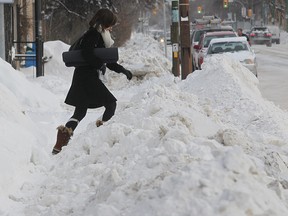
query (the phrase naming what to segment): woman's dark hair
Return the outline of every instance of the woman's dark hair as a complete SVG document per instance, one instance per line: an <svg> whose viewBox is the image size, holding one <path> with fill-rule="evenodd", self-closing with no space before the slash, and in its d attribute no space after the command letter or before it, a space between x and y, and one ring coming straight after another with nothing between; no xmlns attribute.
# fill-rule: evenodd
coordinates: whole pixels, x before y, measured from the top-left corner
<svg viewBox="0 0 288 216"><path fill-rule="evenodd" d="M104 29L112 26L116 24L117 20L117 18L115 14L111 11L108 9L99 9L94 16L90 21L89 23L90 27L95 27L97 30L100 24L101 25L103 29L101 30L105 30Z"/></svg>

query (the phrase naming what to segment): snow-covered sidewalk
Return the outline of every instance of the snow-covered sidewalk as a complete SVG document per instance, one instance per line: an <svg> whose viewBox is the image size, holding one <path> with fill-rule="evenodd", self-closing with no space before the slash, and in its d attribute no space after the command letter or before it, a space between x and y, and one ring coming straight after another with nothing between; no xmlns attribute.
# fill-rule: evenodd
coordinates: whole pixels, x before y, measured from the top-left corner
<svg viewBox="0 0 288 216"><path fill-rule="evenodd" d="M63 103L72 78L73 68L66 68L61 62L61 54L68 46L59 41L45 43L46 55L53 55L52 59L45 67L46 76L35 79L30 69L23 72L17 71L0 59L0 94L1 144L0 215L19 216L105 215L109 216L128 215L135 216L154 215L249 216L258 215L281 216L288 215L288 167L287 147L288 129L288 114L263 98L258 88L259 83L256 77L239 63L231 60L228 56L217 56L204 63L203 70L194 72L183 81L171 75L171 62L163 56L162 48L154 39L136 34L120 51L120 63L129 68L137 75L129 82L125 76L108 71L103 79L108 87L114 93L118 100L116 115L103 126L96 128L95 121L102 113L102 109L90 110L84 121L80 124L68 146L58 155L52 157L51 153L56 137L56 127L66 122L74 110ZM145 50L140 49L145 43Z"/></svg>

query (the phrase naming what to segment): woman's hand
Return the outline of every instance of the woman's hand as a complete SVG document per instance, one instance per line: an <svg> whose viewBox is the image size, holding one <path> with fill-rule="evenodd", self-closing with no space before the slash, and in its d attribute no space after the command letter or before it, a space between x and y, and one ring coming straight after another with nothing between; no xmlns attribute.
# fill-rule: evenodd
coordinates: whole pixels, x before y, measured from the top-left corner
<svg viewBox="0 0 288 216"><path fill-rule="evenodd" d="M122 73L125 74L128 80L131 80L133 75L132 75L131 71L130 71L126 69L124 69Z"/></svg>

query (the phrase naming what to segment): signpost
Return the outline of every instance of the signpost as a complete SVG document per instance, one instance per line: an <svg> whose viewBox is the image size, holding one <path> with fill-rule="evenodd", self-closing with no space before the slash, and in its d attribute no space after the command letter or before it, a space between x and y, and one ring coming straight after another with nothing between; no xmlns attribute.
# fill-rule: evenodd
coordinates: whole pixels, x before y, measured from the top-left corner
<svg viewBox="0 0 288 216"><path fill-rule="evenodd" d="M41 8L41 0L35 0L35 35L36 53L36 77L43 76L44 76L43 64L42 59L43 55L43 51L42 32L42 27Z"/></svg>
<svg viewBox="0 0 288 216"><path fill-rule="evenodd" d="M181 53L181 79L186 79L186 78L192 71L191 51L190 34L190 30L189 11L189 0L181 0L179 1L180 21L180 33Z"/></svg>
<svg viewBox="0 0 288 216"><path fill-rule="evenodd" d="M171 34L172 52L172 72L174 75L175 76L180 76L180 72L179 55L179 14L178 1L174 0L173 2L172 0L172 17Z"/></svg>
<svg viewBox="0 0 288 216"><path fill-rule="evenodd" d="M0 58L4 59L5 61L5 38L4 21L4 8L2 3L0 3Z"/></svg>

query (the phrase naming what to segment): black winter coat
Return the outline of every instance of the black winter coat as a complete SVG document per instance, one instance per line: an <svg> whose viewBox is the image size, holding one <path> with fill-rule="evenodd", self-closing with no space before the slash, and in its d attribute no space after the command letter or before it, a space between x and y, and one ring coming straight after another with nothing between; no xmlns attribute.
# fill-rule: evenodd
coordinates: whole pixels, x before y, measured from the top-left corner
<svg viewBox="0 0 288 216"><path fill-rule="evenodd" d="M103 39L100 33L94 28L90 28L85 34L81 43L82 54L85 59L89 62L89 66L77 67L75 68L73 76L72 83L66 98L65 103L76 107L97 108L113 102L118 101L113 95L106 87L103 83L99 78L99 69L103 66L103 62L99 59L96 58L93 54L93 49L96 47L105 47ZM106 65L109 69L119 73L123 72L124 68L120 65L116 63L107 63Z"/></svg>

